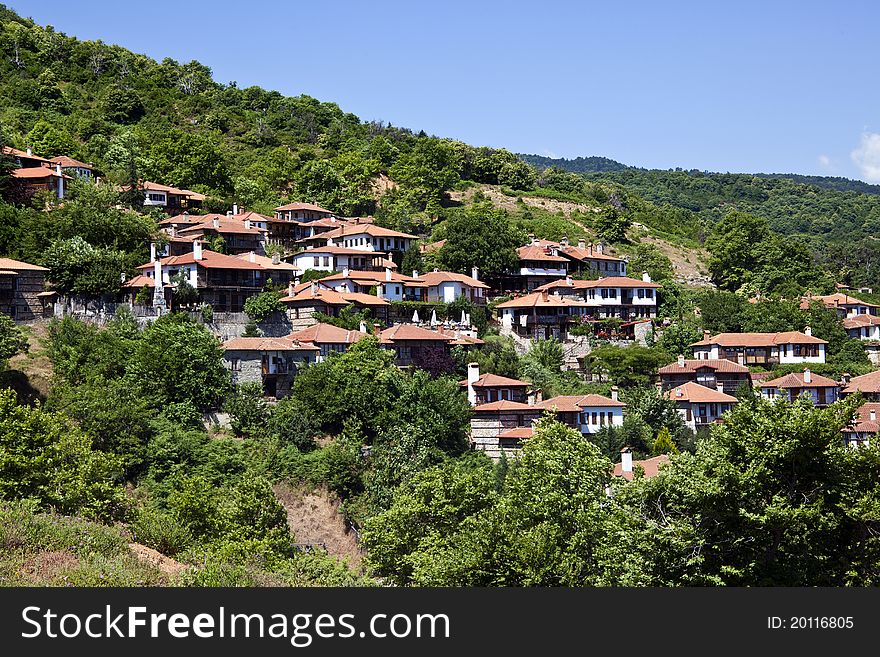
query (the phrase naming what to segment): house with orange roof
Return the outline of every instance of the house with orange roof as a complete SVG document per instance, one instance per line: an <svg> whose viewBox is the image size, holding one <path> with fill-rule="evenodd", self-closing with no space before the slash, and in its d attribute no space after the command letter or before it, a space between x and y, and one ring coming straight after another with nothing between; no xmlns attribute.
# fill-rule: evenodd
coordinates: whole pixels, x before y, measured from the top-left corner
<svg viewBox="0 0 880 657"><path fill-rule="evenodd" d="M627 276L627 259L616 257L605 252L605 246L600 242L596 244L587 244L584 239L578 240L577 245L570 244L567 237L563 237L559 244L559 254L571 261L568 267L568 273L584 274L589 273L600 277L617 276Z"/></svg>
<svg viewBox="0 0 880 657"><path fill-rule="evenodd" d="M202 206L205 196L192 191L149 181L144 181L139 184L139 188L144 192L144 206L165 208L172 212L178 210L197 209Z"/></svg>
<svg viewBox="0 0 880 657"><path fill-rule="evenodd" d="M56 163L49 159L34 154L30 146L26 150L22 150L9 146L1 146L0 151L4 155L11 157L18 168L27 168L46 167L54 169Z"/></svg>
<svg viewBox="0 0 880 657"><path fill-rule="evenodd" d="M313 345L319 349L318 361L322 361L334 353L344 353L353 344L367 335L366 327L361 327L365 330L350 330L324 323L317 323L307 328L291 333L288 338L302 344Z"/></svg>
<svg viewBox="0 0 880 657"><path fill-rule="evenodd" d="M352 270L345 268L340 272L320 279L321 285L338 291L355 292L365 294L372 294L389 301L425 301L428 284L422 280L409 276L404 276L387 266L383 271L365 270Z"/></svg>
<svg viewBox="0 0 880 657"><path fill-rule="evenodd" d="M743 385L751 386L752 378L748 367L727 359L685 359L684 355L679 355L676 362L660 368L659 373L661 388L665 391L679 386L689 381L695 382L708 388L717 389L720 383L724 392L732 395Z"/></svg>
<svg viewBox="0 0 880 657"><path fill-rule="evenodd" d="M63 172L71 176L79 178L91 183L93 176L93 168L91 164L84 163L68 156L57 156L49 159L55 165L60 165Z"/></svg>
<svg viewBox="0 0 880 657"><path fill-rule="evenodd" d="M869 314L860 314L848 317L842 320L843 325L849 337L853 339L858 339L867 343L880 343L880 316Z"/></svg>
<svg viewBox="0 0 880 657"><path fill-rule="evenodd" d="M473 407L495 401L507 400L522 403L528 403L528 392L531 387L530 383L520 380L488 373L480 375L479 363L468 363L467 378L459 382L459 385L467 391L469 401Z"/></svg>
<svg viewBox="0 0 880 657"><path fill-rule="evenodd" d="M50 295L54 294L46 290L46 279L50 269L44 267L0 256L0 311L18 321L35 319L44 315L44 301L48 300Z"/></svg>
<svg viewBox="0 0 880 657"><path fill-rule="evenodd" d="M413 271L412 277L427 284L425 297L428 302L434 302L451 303L463 297L467 299L476 305L485 305L487 298L487 292L491 287L479 279L478 268L472 267L471 276L435 269L431 272L421 274L417 271Z"/></svg>
<svg viewBox="0 0 880 657"><path fill-rule="evenodd" d="M261 265L266 273L266 277L267 283L270 278L274 286L286 286L303 273L292 264L283 261L278 253L273 254L271 257L251 251L238 254L234 256L247 262Z"/></svg>
<svg viewBox="0 0 880 657"><path fill-rule="evenodd" d="M324 233L319 237L328 240L325 244L363 251L389 253L404 253L419 239L414 235L378 226L372 223L345 223L336 229Z"/></svg>
<svg viewBox="0 0 880 657"><path fill-rule="evenodd" d="M840 389L840 384L832 379L813 373L807 368L802 373L794 372L769 380L759 383L762 397L773 400L782 397L792 402L805 394L818 406L827 406L837 401Z"/></svg>
<svg viewBox="0 0 880 657"><path fill-rule="evenodd" d="M558 247L552 244L542 245L537 239L517 249L517 255L519 262L517 269L501 279L500 286L501 290L524 291L531 291L543 284L567 276L569 260L561 255Z"/></svg>
<svg viewBox="0 0 880 657"><path fill-rule="evenodd" d="M386 267L393 270L397 268L396 264L388 258L388 254L381 252L370 252L338 246L330 246L324 245L305 249L286 258L302 271L311 270L332 273L341 272L346 269L357 271L383 271Z"/></svg>
<svg viewBox="0 0 880 657"><path fill-rule="evenodd" d="M675 402L678 411L684 420L687 427L694 431L721 421L723 414L731 409L739 400L734 396L724 393L720 384L718 389L711 389L693 382L688 382L670 390L666 394L668 398Z"/></svg>
<svg viewBox="0 0 880 657"><path fill-rule="evenodd" d="M746 366L757 365L767 367L782 364L825 363L827 341L812 336L811 327L806 327L803 332L795 331L772 333L723 333L711 336L706 332L703 339L690 345L696 359L728 359Z"/></svg>
<svg viewBox="0 0 880 657"><path fill-rule="evenodd" d="M514 456L519 453L522 441L532 436L534 432L533 425L543 415L543 410L535 406L509 400L500 400L474 406L472 413L470 438L473 448L484 452L495 461L499 460L503 454Z"/></svg>
<svg viewBox="0 0 880 657"><path fill-rule="evenodd" d="M259 254L264 254L267 240L267 230L259 228L251 223L249 219L240 220L231 214L227 216L213 215L208 219L193 224L177 231L177 236L184 238L194 237L204 240L213 240L217 238L222 238L225 251L231 255L248 252L255 252Z"/></svg>
<svg viewBox="0 0 880 657"><path fill-rule="evenodd" d="M625 404L619 400L617 387L612 387L611 398L596 394L578 395L566 395L554 397L535 404L536 408L554 413L559 421L579 431L585 435L595 434L607 426L622 426Z"/></svg>
<svg viewBox="0 0 880 657"><path fill-rule="evenodd" d="M586 302L552 294L545 290L513 298L496 306L498 317L503 329L514 332L521 337L536 339L556 338L564 341L567 337L570 325L588 315L591 307Z"/></svg>
<svg viewBox="0 0 880 657"><path fill-rule="evenodd" d="M640 471L643 478L650 478L658 475L661 469L665 464L669 463L670 459L668 455L663 454L642 460L634 460L632 457L632 450L628 447L624 447L621 451L621 461L615 464L612 473L614 477L619 477L629 481L633 480L636 471Z"/></svg>
<svg viewBox="0 0 880 657"><path fill-rule="evenodd" d="M43 166L13 169L11 173L11 177L22 184L31 193L47 191L59 199L64 199L67 181L72 180L71 176L63 173L60 165L55 165L51 167Z"/></svg>
<svg viewBox="0 0 880 657"><path fill-rule="evenodd" d="M223 342L224 363L231 372L233 383L259 382L263 388L264 395L268 397L281 398L288 396L293 378L301 367L316 362L320 349L313 344L301 343L289 337L239 337Z"/></svg>
<svg viewBox="0 0 880 657"><path fill-rule="evenodd" d="M396 324L378 333L378 338L382 347L394 350L395 356L395 363L400 367L406 367L412 365L419 366L440 354L447 353L451 343L456 340L454 336L439 332L426 329L410 324Z"/></svg>
<svg viewBox="0 0 880 657"><path fill-rule="evenodd" d="M389 301L373 295L329 288L317 280L297 285L289 284L288 294L279 300L287 307L287 314L294 330L305 329L317 323L316 313L334 317L348 306L353 306L360 311L367 310L371 318L381 322L388 322Z"/></svg>
<svg viewBox="0 0 880 657"><path fill-rule="evenodd" d="M576 280L569 277L549 282L536 288L536 291L546 291L584 301L592 310L589 317L596 319L603 318L619 318L625 320L656 317L658 299L657 292L661 286L651 281L649 274L645 271L640 279L621 276L607 276L592 280Z"/></svg>
<svg viewBox="0 0 880 657"><path fill-rule="evenodd" d="M859 391L865 399L872 401L880 401L880 369L866 374L849 379L844 375L844 386L839 395L843 397Z"/></svg>
<svg viewBox="0 0 880 657"><path fill-rule="evenodd" d="M862 315L868 315L875 316L880 315L880 306L862 300L842 292L838 292L828 295L815 295L808 294L801 298L800 307L803 310L808 309L812 303L817 302L823 303L825 307L836 311L841 318L850 318Z"/></svg>
<svg viewBox="0 0 880 657"><path fill-rule="evenodd" d="M138 267L141 275L123 284L123 289L134 296L144 286L155 288L160 280L166 293L154 296L153 305L170 305L173 299L169 298L168 291L173 289L173 279L182 272L189 284L197 291L200 302L210 304L217 312L242 312L245 299L262 291L267 278L267 271L258 263L204 249L200 238L192 241L192 251L184 255L160 257L152 250L151 261ZM153 279L153 285L144 284L144 279Z"/></svg>
<svg viewBox="0 0 880 657"><path fill-rule="evenodd" d="M853 422L842 430L845 445L852 447L867 446L872 442L876 440L877 435L880 430L880 403L876 402L867 402L857 409L856 416Z"/></svg>

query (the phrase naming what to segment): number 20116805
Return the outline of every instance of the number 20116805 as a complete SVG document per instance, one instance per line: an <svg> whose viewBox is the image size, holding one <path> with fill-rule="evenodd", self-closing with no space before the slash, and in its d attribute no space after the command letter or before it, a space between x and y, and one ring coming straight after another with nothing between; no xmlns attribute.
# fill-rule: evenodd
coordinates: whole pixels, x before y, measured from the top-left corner
<svg viewBox="0 0 880 657"><path fill-rule="evenodd" d="M767 619L767 625L768 629L852 629L854 626L854 619L850 616L845 617L803 616L793 616L786 618L775 616L769 616Z"/></svg>

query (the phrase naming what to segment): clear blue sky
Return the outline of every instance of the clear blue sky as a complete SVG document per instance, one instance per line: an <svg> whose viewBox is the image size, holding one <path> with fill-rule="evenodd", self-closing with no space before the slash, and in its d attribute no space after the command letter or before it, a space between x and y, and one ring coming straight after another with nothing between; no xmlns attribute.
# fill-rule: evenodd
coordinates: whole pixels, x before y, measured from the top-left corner
<svg viewBox="0 0 880 657"><path fill-rule="evenodd" d="M337 104L365 120L376 119L472 143L554 156L603 155L632 165L656 168L680 167L739 172L787 172L847 176L880 183L880 3L867 1L597 2L442 0L437 2L353 1L138 1L4 0L19 13L80 39L101 39L159 59L198 60L211 68L217 81L260 86L290 95L306 94Z"/></svg>

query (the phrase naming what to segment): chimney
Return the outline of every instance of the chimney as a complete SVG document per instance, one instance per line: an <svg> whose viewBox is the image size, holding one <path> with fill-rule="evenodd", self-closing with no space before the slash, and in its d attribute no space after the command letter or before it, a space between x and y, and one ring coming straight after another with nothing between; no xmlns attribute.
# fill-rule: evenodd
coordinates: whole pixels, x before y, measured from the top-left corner
<svg viewBox="0 0 880 657"><path fill-rule="evenodd" d="M573 280L571 276L569 275L570 276L566 276L565 281L566 285L570 287L573 286Z"/></svg>
<svg viewBox="0 0 880 657"><path fill-rule="evenodd" d="M467 376L467 388L468 400L472 407L477 405L476 391L474 385L478 380L480 376L479 364L475 362L468 363Z"/></svg>
<svg viewBox="0 0 880 657"><path fill-rule="evenodd" d="M390 267L386 267L385 270L385 281L390 282L392 279L392 271Z"/></svg>
<svg viewBox="0 0 880 657"><path fill-rule="evenodd" d="M841 376L841 383L844 385L848 385L850 381L851 375L848 373L843 373Z"/></svg>
<svg viewBox="0 0 880 657"><path fill-rule="evenodd" d="M32 149L29 147L27 147L26 152L27 156L32 156Z"/></svg>
<svg viewBox="0 0 880 657"><path fill-rule="evenodd" d="M380 324L376 323L373 324L374 334L378 336L381 332L381 328Z"/></svg>
<svg viewBox="0 0 880 657"><path fill-rule="evenodd" d="M621 457L622 473L632 473L633 467L632 451L630 447L624 447L621 451Z"/></svg>
<svg viewBox="0 0 880 657"><path fill-rule="evenodd" d="M281 255L279 252L275 252L272 256L272 264L275 265L279 265L281 261Z"/></svg>
<svg viewBox="0 0 880 657"><path fill-rule="evenodd" d="M568 247L569 243L569 239L567 236L563 236L560 242L561 246L564 247Z"/></svg>
<svg viewBox="0 0 880 657"><path fill-rule="evenodd" d="M317 285L315 281L311 281L310 286L310 292L312 297L318 296L317 295Z"/></svg>
<svg viewBox="0 0 880 657"><path fill-rule="evenodd" d="M548 290L543 290L541 293L542 297L541 295L542 302L548 302L549 298L549 294Z"/></svg>
<svg viewBox="0 0 880 657"><path fill-rule="evenodd" d="M367 328L365 323L362 319L359 324L359 332L363 334L367 334Z"/></svg>
<svg viewBox="0 0 880 657"><path fill-rule="evenodd" d="M350 277L350 270L348 266L345 266L342 270L342 277L346 279Z"/></svg>
<svg viewBox="0 0 880 657"><path fill-rule="evenodd" d="M150 245L150 262L152 263L156 262L157 258L157 251L155 242L151 242Z"/></svg>
<svg viewBox="0 0 880 657"><path fill-rule="evenodd" d="M876 420L876 413L875 409L871 408L869 412L869 417L870 421L875 422Z"/></svg>
<svg viewBox="0 0 880 657"><path fill-rule="evenodd" d="M287 295L292 297L294 294L294 287L295 283L291 280L288 285Z"/></svg>
<svg viewBox="0 0 880 657"><path fill-rule="evenodd" d="M234 215L238 215L239 213L239 209L237 204L233 204L232 214Z"/></svg>
<svg viewBox="0 0 880 657"><path fill-rule="evenodd" d="M807 336L812 336L812 330L810 326L806 326L804 330L804 334Z"/></svg>
<svg viewBox="0 0 880 657"><path fill-rule="evenodd" d="M678 367L683 368L685 367L685 358L684 354L679 354L677 360Z"/></svg>
<svg viewBox="0 0 880 657"><path fill-rule="evenodd" d="M651 282L651 278L649 274L646 271L642 273L642 281L650 283Z"/></svg>
<svg viewBox="0 0 880 657"><path fill-rule="evenodd" d="M212 220L212 224L214 229L219 229L220 225L220 221L219 217L214 217Z"/></svg>
<svg viewBox="0 0 880 657"><path fill-rule="evenodd" d="M706 330L704 330L703 333L703 340L709 340L711 336L711 335L710 331Z"/></svg>
<svg viewBox="0 0 880 657"><path fill-rule="evenodd" d="M251 228L251 221L248 219L247 218L244 222L244 226L246 230L250 230Z"/></svg>
<svg viewBox="0 0 880 657"><path fill-rule="evenodd" d="M811 383L812 379L811 373L810 369L806 368L803 373L804 383Z"/></svg>
<svg viewBox="0 0 880 657"><path fill-rule="evenodd" d="M414 270L413 269L411 278L419 278L419 276L420 272L418 270Z"/></svg>
<svg viewBox="0 0 880 657"><path fill-rule="evenodd" d="M172 238L178 237L177 236L177 228L175 225L171 225L170 230L170 234Z"/></svg>
<svg viewBox="0 0 880 657"><path fill-rule="evenodd" d="M599 241L596 245L596 253L599 254L603 254L604 252L604 243Z"/></svg>
<svg viewBox="0 0 880 657"><path fill-rule="evenodd" d="M59 199L63 199L64 195L64 182L62 170L60 163L56 167L56 174L58 175L57 188L57 195Z"/></svg>
<svg viewBox="0 0 880 657"><path fill-rule="evenodd" d="M203 253L202 244L200 240L197 239L193 241L193 254L194 260L199 261L203 260Z"/></svg>
<svg viewBox="0 0 880 657"><path fill-rule="evenodd" d="M588 255L591 256L593 255L593 245L591 242L588 247Z"/></svg>
<svg viewBox="0 0 880 657"><path fill-rule="evenodd" d="M226 212L226 216L228 217L232 217L233 215L233 211L230 210Z"/></svg>
<svg viewBox="0 0 880 657"><path fill-rule="evenodd" d="M248 256L248 260L251 264L256 262L255 253L252 251L247 254Z"/></svg>
<svg viewBox="0 0 880 657"><path fill-rule="evenodd" d="M528 236L529 244L531 244L535 242L535 236L533 233L529 233Z"/></svg>
<svg viewBox="0 0 880 657"><path fill-rule="evenodd" d="M474 266L473 265L471 272L471 277L475 280L479 281L479 271L478 267Z"/></svg>
<svg viewBox="0 0 880 657"><path fill-rule="evenodd" d="M611 397L612 401L619 401L619 387L615 385L611 387Z"/></svg>
<svg viewBox="0 0 880 657"><path fill-rule="evenodd" d="M716 382L716 390L720 393L724 393L724 386L722 382Z"/></svg>
<svg viewBox="0 0 880 657"><path fill-rule="evenodd" d="M579 239L578 242L578 248L583 249L587 248L586 247L586 241L583 239Z"/></svg>

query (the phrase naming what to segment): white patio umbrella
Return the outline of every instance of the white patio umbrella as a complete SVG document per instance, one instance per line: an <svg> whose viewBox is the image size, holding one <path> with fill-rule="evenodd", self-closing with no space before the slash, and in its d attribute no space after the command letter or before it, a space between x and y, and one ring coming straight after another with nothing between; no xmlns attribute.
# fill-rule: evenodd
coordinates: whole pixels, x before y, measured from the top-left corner
<svg viewBox="0 0 880 657"><path fill-rule="evenodd" d="M460 323L462 325L467 325L468 321L468 319L467 314L465 310L462 310L462 313Z"/></svg>
<svg viewBox="0 0 880 657"><path fill-rule="evenodd" d="M414 323L418 323L420 322L420 318L418 314L418 310L416 309L413 314L412 321Z"/></svg>
<svg viewBox="0 0 880 657"><path fill-rule="evenodd" d="M431 326L435 326L439 323L436 312L436 309L433 309L430 321Z"/></svg>

